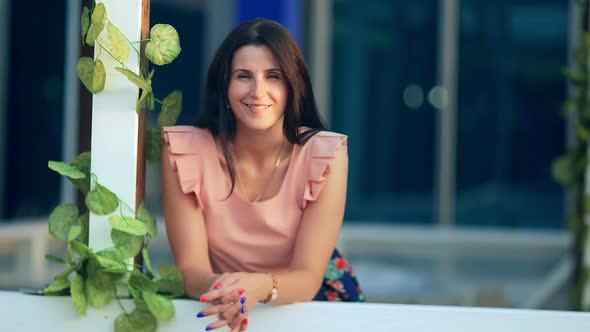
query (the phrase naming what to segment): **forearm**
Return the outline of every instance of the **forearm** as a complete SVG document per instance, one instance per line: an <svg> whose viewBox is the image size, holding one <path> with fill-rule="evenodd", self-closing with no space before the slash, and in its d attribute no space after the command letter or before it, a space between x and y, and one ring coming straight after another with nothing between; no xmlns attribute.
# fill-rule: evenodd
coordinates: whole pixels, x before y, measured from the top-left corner
<svg viewBox="0 0 590 332"><path fill-rule="evenodd" d="M215 274L211 272L204 271L200 269L192 268L187 268L182 270L184 281L185 289L189 297L195 298L199 299L202 294L206 292L210 289L213 282L221 276L220 274Z"/></svg>

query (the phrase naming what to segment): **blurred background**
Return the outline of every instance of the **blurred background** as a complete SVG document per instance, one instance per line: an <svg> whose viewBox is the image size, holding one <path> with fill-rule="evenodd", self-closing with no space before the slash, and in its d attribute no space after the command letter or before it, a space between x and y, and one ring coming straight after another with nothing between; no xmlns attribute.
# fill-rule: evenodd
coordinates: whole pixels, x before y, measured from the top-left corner
<svg viewBox="0 0 590 332"><path fill-rule="evenodd" d="M286 26L296 38L308 61L319 106L331 130L349 135L350 174L346 215L340 246L356 270L369 302L436 304L570 310L573 266L569 251L572 241L567 227L568 195L551 177L551 162L566 151L574 129L559 113L567 94L567 83L561 72L570 60L570 49L581 33L581 8L572 0L363 0L151 0L151 24L171 23L180 33L182 52L175 62L162 69L156 68L155 90L165 94L179 88L184 94L184 109L178 124L190 124L200 110L201 89L208 62L221 39L240 22L257 17L273 18ZM80 112L81 91L74 68L81 51L79 20L82 6L81 1L24 1L0 0L0 290L44 286L61 267L42 258L47 253L63 255L64 249L47 234L47 217L58 203L76 200L73 187L47 168L47 160L70 160L89 143L90 117ZM146 173L148 207L162 220L158 165L149 165ZM173 262L164 233L152 244L154 264Z"/></svg>

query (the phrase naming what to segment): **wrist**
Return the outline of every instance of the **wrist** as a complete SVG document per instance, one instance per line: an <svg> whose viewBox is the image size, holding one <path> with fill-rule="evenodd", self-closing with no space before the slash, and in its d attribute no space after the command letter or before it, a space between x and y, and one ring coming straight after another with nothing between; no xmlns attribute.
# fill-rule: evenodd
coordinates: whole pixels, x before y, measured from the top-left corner
<svg viewBox="0 0 590 332"><path fill-rule="evenodd" d="M278 284L278 280L276 276L270 273L266 273L265 275L267 282L266 292L265 294L259 302L266 304L272 303L273 302L277 299L279 295Z"/></svg>

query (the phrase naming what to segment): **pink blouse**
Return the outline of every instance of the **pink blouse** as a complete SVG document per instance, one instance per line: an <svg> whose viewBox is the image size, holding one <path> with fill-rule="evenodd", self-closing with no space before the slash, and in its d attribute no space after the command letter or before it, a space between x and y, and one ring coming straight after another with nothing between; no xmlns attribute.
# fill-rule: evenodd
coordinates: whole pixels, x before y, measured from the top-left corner
<svg viewBox="0 0 590 332"><path fill-rule="evenodd" d="M259 202L247 202L235 190L229 198L225 199L230 188L229 180L222 170L214 138L208 130L190 126L163 127L163 140L169 146L171 168L177 172L182 192L195 195L195 201L203 210L207 232L210 259L214 273L231 272L278 272L286 269L290 263L297 234L304 210L308 201L315 201L320 193L336 152L342 147L346 148L346 135L324 131L317 133L302 146L294 145L289 166L279 192L273 197Z"/></svg>

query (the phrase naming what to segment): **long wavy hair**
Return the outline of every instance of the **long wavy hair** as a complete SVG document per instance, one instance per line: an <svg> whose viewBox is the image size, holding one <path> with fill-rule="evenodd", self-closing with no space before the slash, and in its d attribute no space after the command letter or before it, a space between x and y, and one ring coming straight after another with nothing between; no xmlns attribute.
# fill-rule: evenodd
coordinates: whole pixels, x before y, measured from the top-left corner
<svg viewBox="0 0 590 332"><path fill-rule="evenodd" d="M228 90L233 56L238 49L247 45L265 46L270 49L284 74L287 83L288 95L283 124L283 132L288 141L293 144L303 145L316 133L326 128L321 119L316 105L308 70L304 57L295 40L288 30L280 24L272 20L264 19L255 19L241 24L228 35L218 48L208 69L203 100L204 106L194 124L198 127L208 129L214 137L218 137L227 166L231 181L231 189L228 196L234 191L236 175L235 161L230 150L230 144L236 134L236 119L229 106ZM300 133L300 127L308 128Z"/></svg>

